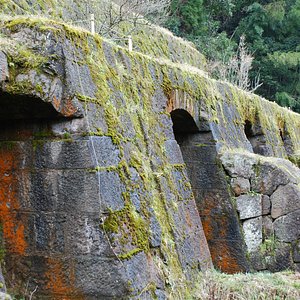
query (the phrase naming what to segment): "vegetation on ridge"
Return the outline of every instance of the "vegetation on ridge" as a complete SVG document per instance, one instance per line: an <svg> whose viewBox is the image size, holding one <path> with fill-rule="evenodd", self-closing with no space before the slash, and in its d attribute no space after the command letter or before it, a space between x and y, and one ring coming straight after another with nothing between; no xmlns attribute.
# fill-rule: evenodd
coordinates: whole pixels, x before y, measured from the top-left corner
<svg viewBox="0 0 300 300"><path fill-rule="evenodd" d="M259 72L263 85L258 88L257 93L284 106L289 107L296 111L300 112L300 45L299 23L300 17L300 0L213 0L173 0L171 8L172 14L166 24L168 28L176 34L194 42L198 49L211 60L211 69L217 77L221 76L217 68L226 66L234 55L241 36L245 35L248 47L255 57L251 74L253 80Z"/></svg>
<svg viewBox="0 0 300 300"><path fill-rule="evenodd" d="M152 111L151 100L154 90L155 83L163 85L165 94L175 88L182 90L196 99L202 98L206 103L211 105L213 110L217 105L221 105L222 101L215 81L211 81L196 73L186 71L167 63L155 64L156 61L138 53L130 53L114 47L111 51L112 57L116 63L115 67L109 64L103 50L105 46L102 40L98 37L94 39L95 50L89 47L86 38L91 36L82 32L73 31L69 28L67 37L73 37L74 45L80 44L85 54L86 60L99 89L97 99L88 99L84 94L81 99L87 106L92 100L97 101L99 112L101 107L105 107L108 132L104 133L97 132L101 135L112 135L116 130L117 125L121 127L120 132L127 131L123 124L118 124L117 119L136 109L135 117L148 118L147 123L149 127L148 132L156 143L155 147L160 148L163 143L154 125L158 123ZM252 107L264 113L263 101L246 95L241 91L228 87L228 93L236 93L237 105L243 113L250 114L248 105L249 99L253 101ZM139 154L141 162L137 163L131 162L132 167L136 168L144 179L147 188L151 189L151 184L155 184L155 176L147 158L147 152ZM170 290L175 289L178 282L177 278L181 274L175 274L177 263L171 254L174 246L170 237L170 229L165 226L163 235L166 251L175 262L170 262L168 267L172 272L172 276L176 277L170 284ZM110 227L112 234L117 230L114 223L114 219L121 219L125 222L144 225L138 218L129 211L124 210L119 214L111 215L110 222L106 221L104 225ZM123 89L126 105L117 110L110 102L111 90L107 83L108 79L112 85ZM119 259L126 259L142 249L147 248L141 241L141 237L147 233L147 223L144 229L135 231L136 248L120 255ZM138 143L147 143L143 140L145 128L141 126L137 120L132 120L136 135L132 139L133 144L138 148ZM158 193L153 200L157 203L155 209L162 215L157 217L160 221L165 219L163 204ZM292 119L292 113L284 110L280 110L282 120ZM16 22L6 24L6 28L13 29L25 24ZM169 172L164 165L159 170L160 177L167 176ZM122 141L119 136L112 136L113 141L119 145ZM274 116L267 114L275 123L278 119L274 111ZM137 89L137 86L143 86L142 97ZM45 24L39 24L41 30L46 28L50 30ZM67 28L60 30L50 27L58 34ZM227 275L220 275L220 282L224 283L221 279ZM128 86L128 79L131 80L132 85ZM273 104L265 104L271 109ZM122 231L124 239L128 237ZM279 296L285 297L286 294L279 294ZM23 69L27 66L21 63ZM199 299L205 299L200 294ZM235 300L244 298L231 298ZM265 298L252 298L256 300ZM202 290L200 285L198 292ZM234 292L229 289L230 294Z"/></svg>

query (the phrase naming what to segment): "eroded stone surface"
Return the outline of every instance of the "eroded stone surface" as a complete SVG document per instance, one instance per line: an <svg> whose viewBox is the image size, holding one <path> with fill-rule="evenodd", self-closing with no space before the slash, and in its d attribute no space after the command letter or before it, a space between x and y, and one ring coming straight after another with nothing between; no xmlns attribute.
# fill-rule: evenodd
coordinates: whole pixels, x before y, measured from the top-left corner
<svg viewBox="0 0 300 300"><path fill-rule="evenodd" d="M291 253L292 252L291 245L286 243L282 243L276 240L275 245L275 246L265 258L267 265L268 270L272 272L278 272L289 269L295 269L295 267L292 260Z"/></svg>
<svg viewBox="0 0 300 300"><path fill-rule="evenodd" d="M241 221L242 220L257 217L262 215L262 196L260 195L256 195L249 194L245 195L242 195L236 198L237 209L239 213Z"/></svg>
<svg viewBox="0 0 300 300"><path fill-rule="evenodd" d="M165 142L165 145L166 153L169 159L170 163L175 164L180 164L184 163L180 149L179 145L178 144L175 140L169 140Z"/></svg>
<svg viewBox="0 0 300 300"><path fill-rule="evenodd" d="M278 218L274 221L274 228L276 236L280 241L287 242L291 242L299 239L300 237L300 211L299 209L297 210L292 212L288 214Z"/></svg>
<svg viewBox="0 0 300 300"><path fill-rule="evenodd" d="M268 239L269 238L274 238L274 232L273 221L271 217L269 216L263 216L262 221L263 228L263 232L264 238Z"/></svg>
<svg viewBox="0 0 300 300"><path fill-rule="evenodd" d="M235 195L235 196L239 196L242 194L244 194L250 191L250 181L247 179L239 177L235 178L232 178L231 181L231 186Z"/></svg>
<svg viewBox="0 0 300 300"><path fill-rule="evenodd" d="M2 83L4 81L8 80L9 76L8 67L7 58L5 54L1 51L0 52L0 83Z"/></svg>
<svg viewBox="0 0 300 300"><path fill-rule="evenodd" d="M293 250L293 259L295 263L300 263L300 243L298 242L294 245Z"/></svg>
<svg viewBox="0 0 300 300"><path fill-rule="evenodd" d="M245 236L245 242L247 246L247 248L249 252L253 252L258 250L262 242L262 217L257 217L259 218L250 219L243 222L243 228Z"/></svg>
<svg viewBox="0 0 300 300"><path fill-rule="evenodd" d="M291 163L282 159L275 159L275 157L273 161L261 161L259 165L256 168L256 174L252 174L251 181L251 186L254 191L260 193L265 194L270 196L277 188L280 185L285 185L289 183L298 183L300 178L299 173L299 169L297 168Z"/></svg>
<svg viewBox="0 0 300 300"><path fill-rule="evenodd" d="M85 52L86 47L77 47L69 37L77 39L77 33L55 34L46 25L47 31L26 24L2 31L12 39L49 59L39 70L28 70L20 66L14 79L22 88L28 85L27 96L17 95L8 89L10 83L5 83L6 103L16 109L19 101L31 104L20 108L27 110L25 115L21 113L9 124L2 124L0 154L0 213L7 250L8 282L15 284L26 280L27 273L31 275L30 290L39 285L38 296L99 299L153 297L152 291L161 299L168 298L170 289L174 298L182 297L181 291L196 281L198 270L211 267L211 259L192 191L197 195L198 207L203 219L203 227L209 241L214 262L219 269L229 272L249 271L249 267L239 222L217 150L237 148L251 151L251 146L244 135L243 117L237 105L228 98L232 88L223 83L212 82L195 74L189 76L167 64L162 68L149 58L142 58L82 33L82 42L92 47L93 51ZM251 182L250 190L269 196L278 186L288 183L296 184L299 172L286 161L260 157L253 154L238 152L221 155L225 170L235 181L237 195L249 192L249 178ZM298 218L289 214L283 223L280 216L271 226L267 206L255 197L249 201L260 203L260 212L245 214L249 219L243 223L248 250L257 251L263 240L264 230L271 236L273 224L279 234L285 235ZM186 141L177 137L186 155L186 167L181 159L179 149L174 139L173 125L169 112L177 109L185 111L198 126ZM274 154L286 157L276 126L278 113L272 115L273 106L261 100L262 115L270 113L274 122L265 122L272 127L264 130ZM282 242L269 269L280 269L287 266L289 248ZM210 86L219 92L217 104L211 102L211 97L199 102L198 96L204 79L209 85L203 85L203 95L210 94ZM51 113L42 116L36 102L52 108ZM250 96L241 92L241 99L251 100ZM268 268L268 262L262 262L261 269ZM70 119L85 116L82 122ZM192 89L186 91L186 81ZM298 238L295 229L292 239ZM60 33L65 30L57 24ZM262 219L261 214L266 214L266 219Z"/></svg>
<svg viewBox="0 0 300 300"><path fill-rule="evenodd" d="M221 159L224 167L231 177L236 177L238 176L244 178L249 178L254 174L253 165L257 163L257 159L253 156L246 155L237 153L232 154L230 153L226 153L221 156Z"/></svg>
<svg viewBox="0 0 300 300"><path fill-rule="evenodd" d="M236 199L236 206L239 217L243 226L244 236L248 249L251 253L250 258L251 266L256 270L260 270L279 271L288 268L293 269L297 268L292 253L297 257L294 248L290 245L297 245L299 238L299 189L298 185L300 178L299 169L289 161L277 158L267 158L245 153L240 153L230 152L226 154L225 167L231 179L231 183L235 194L241 193L239 186L235 183L241 180L240 173L245 166L247 176L249 173L249 164L253 166L251 167L250 188L250 194L239 195ZM242 155L243 159L233 159L236 155L240 158ZM248 165L244 163L243 160L249 160ZM248 179L244 178L243 182Z"/></svg>
<svg viewBox="0 0 300 300"><path fill-rule="evenodd" d="M270 197L266 195L262 195L262 215L266 215L270 214L271 210L271 204Z"/></svg>
<svg viewBox="0 0 300 300"><path fill-rule="evenodd" d="M270 198L272 203L271 216L275 219L281 216L285 215L298 209L300 209L300 189L297 185L291 184L290 184L283 186L279 186L277 190L274 192Z"/></svg>

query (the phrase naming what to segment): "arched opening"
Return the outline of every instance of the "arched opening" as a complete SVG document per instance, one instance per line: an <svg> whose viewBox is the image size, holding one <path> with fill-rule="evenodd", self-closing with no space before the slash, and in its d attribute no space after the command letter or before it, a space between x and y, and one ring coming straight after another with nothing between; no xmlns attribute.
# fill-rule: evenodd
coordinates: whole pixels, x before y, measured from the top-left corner
<svg viewBox="0 0 300 300"><path fill-rule="evenodd" d="M171 112L171 116L173 123L173 129L175 134L191 133L195 133L199 132L199 130L194 120L190 114L185 110L181 109L177 109Z"/></svg>
<svg viewBox="0 0 300 300"><path fill-rule="evenodd" d="M173 123L173 127L175 138L180 147L184 161L186 165L194 196L201 219L205 235L208 243L212 258L215 267L225 272L232 273L246 271L248 270L248 263L243 251L243 241L239 226L239 222L236 216L234 208L231 202L231 196L228 189L225 173L219 160L216 148L216 143L213 137L208 120L201 118L198 127L190 114L186 110L178 109L171 112L171 116Z"/></svg>
<svg viewBox="0 0 300 300"><path fill-rule="evenodd" d="M259 121L257 120L254 124L248 120L246 120L245 123L244 128L244 132L252 147L254 153L266 156L271 156L272 154L272 149L267 145L265 136L260 125Z"/></svg>
<svg viewBox="0 0 300 300"><path fill-rule="evenodd" d="M32 285L35 279L26 277L31 271L43 266L39 266L41 254L39 243L42 239L46 240L51 233L47 231L37 222L40 211L34 207L32 203L33 199L40 202L48 200L42 189L40 171L43 167L43 161L37 159L35 150L46 142L46 139L51 138L51 124L61 118L59 114L53 107L51 103L46 103L35 97L23 95L16 95L0 92L0 103L1 107L0 114L0 225L1 235L0 255L5 254L0 258L4 263L5 282L10 286L14 286L17 292L18 287L25 288L25 284ZM41 233L37 238L36 232ZM50 183L45 182L45 186Z"/></svg>
<svg viewBox="0 0 300 300"><path fill-rule="evenodd" d="M35 97L22 95L13 95L4 92L0 92L0 101L1 105L0 116L0 121L10 120L39 119L52 118L59 117L59 113L55 110L51 103L46 103L40 99Z"/></svg>

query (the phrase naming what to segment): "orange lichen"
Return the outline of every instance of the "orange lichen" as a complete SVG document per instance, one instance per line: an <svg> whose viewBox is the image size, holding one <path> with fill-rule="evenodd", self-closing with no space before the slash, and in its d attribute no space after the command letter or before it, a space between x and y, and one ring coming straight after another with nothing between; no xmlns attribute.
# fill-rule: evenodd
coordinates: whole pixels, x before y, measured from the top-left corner
<svg viewBox="0 0 300 300"><path fill-rule="evenodd" d="M0 221L2 225L3 235L5 243L6 251L13 253L16 253L20 255L24 255L26 248L26 242L24 232L25 228L23 222L17 215L20 205L17 198L17 178L15 170L16 165L17 155L10 149L1 149L0 152Z"/></svg>
<svg viewBox="0 0 300 300"><path fill-rule="evenodd" d="M54 108L64 116L66 117L70 117L74 115L78 110L78 108L74 106L73 102L74 101L70 98L65 99L62 103L61 99L59 99L54 96L52 100L52 104Z"/></svg>
<svg viewBox="0 0 300 300"><path fill-rule="evenodd" d="M212 212L217 206L216 200L211 197L207 198L204 206L203 213L201 213L202 223L204 231L207 241L209 245L211 256L215 266L222 271L231 274L244 271L242 266L240 266L233 252L232 247L230 247L229 243L234 243L228 238L229 234L229 223L230 221L227 216L223 214L216 215Z"/></svg>
<svg viewBox="0 0 300 300"><path fill-rule="evenodd" d="M73 115L77 112L78 109L73 105L72 99L69 98L64 101L63 106L61 110L61 112L65 117L69 117Z"/></svg>
<svg viewBox="0 0 300 300"><path fill-rule="evenodd" d="M47 264L48 268L44 275L47 279L47 283L46 288L50 290L52 295L53 299L68 300L74 299L73 295L76 293L74 285L75 277L74 271L72 271L72 267L69 265L66 271L62 263L59 258L47 258ZM81 299L81 297L76 297L76 299Z"/></svg>
<svg viewBox="0 0 300 300"><path fill-rule="evenodd" d="M54 96L52 102L53 107L58 111L59 111L61 102L60 99L59 99Z"/></svg>

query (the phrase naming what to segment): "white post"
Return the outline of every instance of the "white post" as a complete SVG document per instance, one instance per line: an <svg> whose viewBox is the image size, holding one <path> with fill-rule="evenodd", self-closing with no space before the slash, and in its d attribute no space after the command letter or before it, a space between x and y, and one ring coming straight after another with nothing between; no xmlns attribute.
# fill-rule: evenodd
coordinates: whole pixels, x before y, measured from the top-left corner
<svg viewBox="0 0 300 300"><path fill-rule="evenodd" d="M128 48L130 52L133 50L133 45L132 38L129 34L128 39Z"/></svg>
<svg viewBox="0 0 300 300"><path fill-rule="evenodd" d="M94 14L92 14L90 15L91 29L91 33L94 34L95 34L95 21Z"/></svg>

